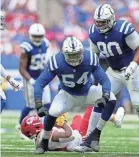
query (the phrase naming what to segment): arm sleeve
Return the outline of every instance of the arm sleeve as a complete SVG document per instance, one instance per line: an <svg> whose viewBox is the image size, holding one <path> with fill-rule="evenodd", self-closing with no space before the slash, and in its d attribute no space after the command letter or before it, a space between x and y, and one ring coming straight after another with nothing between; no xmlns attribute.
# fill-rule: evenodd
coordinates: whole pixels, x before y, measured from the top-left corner
<svg viewBox="0 0 139 157"><path fill-rule="evenodd" d="M44 70L36 81L34 87L34 94L35 100L40 99L38 100L42 100L42 95L44 87L50 83L48 82L51 82L54 78L56 75L53 70L52 72L49 67L49 61L45 70Z"/></svg>
<svg viewBox="0 0 139 157"><path fill-rule="evenodd" d="M98 54L100 53L98 47L90 40L92 39L89 39L90 51Z"/></svg>
<svg viewBox="0 0 139 157"><path fill-rule="evenodd" d="M5 80L8 75L7 72L1 64L0 63L1 75L1 76L5 78Z"/></svg>
<svg viewBox="0 0 139 157"><path fill-rule="evenodd" d="M111 88L111 84L109 79L107 75L103 69L100 65L98 65L93 73L93 74L95 78L98 82L101 86L102 84L102 89L103 93L106 93L110 94Z"/></svg>
<svg viewBox="0 0 139 157"><path fill-rule="evenodd" d="M139 48L139 34L135 31L133 32L126 37L125 39L126 43L132 50L136 50L137 48L138 46Z"/></svg>

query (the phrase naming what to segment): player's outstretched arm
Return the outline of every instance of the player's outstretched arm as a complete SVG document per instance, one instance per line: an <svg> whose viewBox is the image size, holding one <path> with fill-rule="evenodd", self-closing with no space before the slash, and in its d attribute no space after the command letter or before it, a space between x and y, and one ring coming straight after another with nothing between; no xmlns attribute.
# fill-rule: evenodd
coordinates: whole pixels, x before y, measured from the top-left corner
<svg viewBox="0 0 139 157"><path fill-rule="evenodd" d="M102 98L98 99L96 102L96 103L98 106L102 104L105 106L109 100L110 96L111 88L111 84L109 79L107 75L103 69L100 65L98 65L95 70L93 74L95 78L98 82L99 83L102 85L102 89L103 95L102 93Z"/></svg>
<svg viewBox="0 0 139 157"><path fill-rule="evenodd" d="M42 106L42 95L44 87L50 83L48 82L51 82L56 75L55 73L49 70L49 66L47 66L45 70L44 70L36 81L34 87L34 92L35 102L35 106L37 110L38 116L42 117L46 115L48 111L47 111L45 107Z"/></svg>
<svg viewBox="0 0 139 157"><path fill-rule="evenodd" d="M126 44L133 50L135 50L135 52L136 52L132 62L130 63L126 70L125 76L126 80L129 80L130 76L134 73L136 69L139 64L139 35L135 30L133 25L131 23L130 26L127 32L125 40Z"/></svg>
<svg viewBox="0 0 139 157"><path fill-rule="evenodd" d="M0 65L1 76L6 79L15 91L17 91L21 89L22 88L20 84L12 77L10 75L9 76L7 72L1 64Z"/></svg>
<svg viewBox="0 0 139 157"><path fill-rule="evenodd" d="M98 82L99 83L102 85L103 93L107 93L110 94L111 88L111 84L109 79L107 75L101 66L102 65L98 65L95 70L93 74L95 78Z"/></svg>

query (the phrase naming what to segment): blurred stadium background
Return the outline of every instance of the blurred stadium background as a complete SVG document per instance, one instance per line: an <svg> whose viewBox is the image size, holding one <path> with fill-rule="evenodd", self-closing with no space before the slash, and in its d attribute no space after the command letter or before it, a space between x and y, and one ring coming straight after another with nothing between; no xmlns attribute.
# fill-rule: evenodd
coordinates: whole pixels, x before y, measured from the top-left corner
<svg viewBox="0 0 139 157"><path fill-rule="evenodd" d="M74 35L81 39L86 49L90 48L89 47L88 40L88 29L91 24L93 24L93 13L96 7L100 4L104 3L108 3L112 5L115 11L117 20L119 18L128 20L133 23L137 31L139 32L139 0L117 0L119 1L111 0L21 0L23 1L15 0L1 0L1 8L5 15L6 19L6 28L4 32L1 36L1 44L2 50L1 54L3 66L8 70L9 74L15 77L18 81L22 81L22 78L18 70L19 62L19 58L21 53L19 45L24 40L28 37L28 29L31 24L35 22L40 22L45 26L46 30L46 37L50 40L51 44L51 48L50 50L52 54L58 53L60 50L62 42L66 36ZM15 93L5 81L3 81L3 87L5 91L7 98L7 102L6 109L20 110L24 107L25 101L23 95L23 90ZM126 109L129 114L134 112L132 109L129 94L125 88L121 93L121 100L117 103L126 103L127 107ZM56 78L51 84L52 98L53 98L57 91L58 80ZM100 58L101 64L103 64L106 69L108 65L102 55Z"/></svg>

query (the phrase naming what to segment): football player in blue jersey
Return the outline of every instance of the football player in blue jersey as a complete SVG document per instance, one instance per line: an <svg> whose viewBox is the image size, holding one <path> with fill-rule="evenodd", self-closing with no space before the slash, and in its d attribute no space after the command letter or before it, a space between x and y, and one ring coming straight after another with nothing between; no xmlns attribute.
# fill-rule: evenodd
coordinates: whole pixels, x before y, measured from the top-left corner
<svg viewBox="0 0 139 157"><path fill-rule="evenodd" d="M20 125L22 121L28 114L31 110L35 108L34 97L33 84L34 86L35 81L39 76L42 71L43 71L46 64L46 59L47 61L46 54L50 44L48 40L45 37L44 39L45 31L44 26L38 23L35 23L31 25L29 29L29 40L27 41L22 42L20 46L22 51L22 53L20 59L20 65L19 70L21 74L23 77L24 86L24 90L26 102L26 107L23 108L20 119L18 127L20 132ZM50 95L50 91L49 86L46 86L43 91L44 94L43 99L43 105L47 106L48 108L50 105L51 98ZM19 135L24 138L22 135L22 134Z"/></svg>
<svg viewBox="0 0 139 157"><path fill-rule="evenodd" d="M106 72L111 82L112 90L112 91L115 95L119 93L122 89L122 88L126 86L128 88L131 98L132 103L137 112L138 116L139 114L139 65L138 67L139 61L139 36L137 32L135 30L133 25L127 21L119 20L115 21L115 15L114 11L110 5L108 4L102 4L95 10L94 17L95 24L91 26L89 30L90 46L90 50L96 53L100 53L104 55L109 63L109 67ZM101 116L101 107L97 107L99 108L94 108L94 110L91 115L91 118L88 129L89 129L88 132L91 133L94 129ZM120 112L116 118L116 125L121 126L122 121L124 116L124 109L121 108ZM85 142L80 149L81 152L84 148L83 146L91 146L89 139L89 135L87 139Z"/></svg>
<svg viewBox="0 0 139 157"><path fill-rule="evenodd" d="M101 131L105 125L114 109L116 100L114 95L111 91L111 86L110 81L98 61L97 55L95 53L84 50L83 46L80 40L75 37L69 37L64 40L62 48L63 53L59 53L50 58L48 62L47 66L37 80L34 87L35 103L38 115L41 117L46 115L48 111L43 107L42 102L42 94L44 87L50 83L54 78L56 76L58 76L60 83L60 90L54 99L49 110L49 115L45 117L44 122L44 129L41 144L39 149L38 147L35 151L36 154L41 154L48 150L48 138L49 140L51 130L55 123L56 118L66 112L75 107L79 105L90 105L95 104L95 106L103 106L104 108L102 112L102 115L98 123L92 136L94 137L94 149L99 149L98 146ZM96 79L101 85L100 87L92 85L92 81L91 77L92 73Z"/></svg>

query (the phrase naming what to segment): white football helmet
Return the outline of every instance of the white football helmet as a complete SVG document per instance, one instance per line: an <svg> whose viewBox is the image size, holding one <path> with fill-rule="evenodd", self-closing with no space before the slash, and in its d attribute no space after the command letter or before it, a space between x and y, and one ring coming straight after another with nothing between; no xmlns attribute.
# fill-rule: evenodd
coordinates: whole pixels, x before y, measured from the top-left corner
<svg viewBox="0 0 139 157"><path fill-rule="evenodd" d="M108 4L103 4L101 5L95 10L94 17L95 24L98 29L100 33L105 33L109 31L113 26L115 21L115 15L114 11L110 5Z"/></svg>
<svg viewBox="0 0 139 157"><path fill-rule="evenodd" d="M31 25L29 29L29 37L32 42L35 46L40 46L42 44L44 37L45 33L45 29L44 26L39 23L35 23Z"/></svg>
<svg viewBox="0 0 139 157"><path fill-rule="evenodd" d="M84 50L82 42L78 39L76 37L72 36L73 37L68 37L64 40L62 50L64 54L65 59L68 64L72 66L77 66L81 63L83 59L83 53L82 55L83 51L83 48Z"/></svg>

